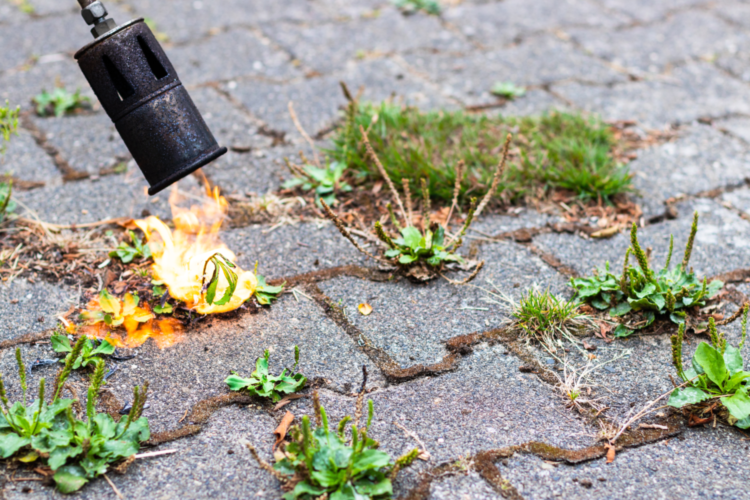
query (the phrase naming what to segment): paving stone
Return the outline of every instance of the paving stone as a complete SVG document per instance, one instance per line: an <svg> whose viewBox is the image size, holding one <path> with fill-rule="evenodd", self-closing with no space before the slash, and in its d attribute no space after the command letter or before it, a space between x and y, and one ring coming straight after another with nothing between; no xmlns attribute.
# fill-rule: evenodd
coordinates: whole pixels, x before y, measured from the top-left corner
<svg viewBox="0 0 750 500"><path fill-rule="evenodd" d="M669 246L669 235L674 234L674 266L683 253L690 230L694 210L699 212L699 227L690 263L699 277L705 276L709 277L747 267L750 238L750 224L733 211L728 210L715 201L708 199L699 199L677 204L679 218L644 227L637 232L642 248L653 247L652 260L659 269L665 261ZM582 274L590 275L594 268L602 268L607 260L613 270L622 269L624 254L629 245L629 232L624 232L606 240L589 240L566 234L543 234L534 238L534 243L541 249L552 253L565 264Z"/></svg>
<svg viewBox="0 0 750 500"><path fill-rule="evenodd" d="M0 101L4 104L7 99L14 106L20 106L24 110L36 108L32 103L33 97L45 90L52 91L58 83L73 93L77 89L81 90L83 95L94 99L94 95L73 57L67 54L56 54L49 56L44 56L35 64L26 69L16 69L0 74Z"/></svg>
<svg viewBox="0 0 750 500"><path fill-rule="evenodd" d="M627 22L628 18L622 14L607 12L595 3L587 0L567 0L563 2L552 0L545 0L530 2L522 0L509 0L501 2L487 2L480 5L465 4L447 9L444 15L445 19L455 26L466 36L484 46L497 48L501 46L516 42L526 36L543 31L551 31L568 26L597 26L610 29Z"/></svg>
<svg viewBox="0 0 750 500"><path fill-rule="evenodd" d="M167 35L172 42L179 43L200 39L211 33L215 33L227 28L237 26L261 26L271 22L286 20L301 22L310 22L326 18L324 11L309 0L290 0L283 2L269 2L265 0L227 0L220 2L204 0L132 0L128 2L133 8L132 16L148 17L156 23L160 31Z"/></svg>
<svg viewBox="0 0 750 500"><path fill-rule="evenodd" d="M202 169L212 183L219 186L225 195L244 195L248 193L263 194L278 190L281 186L283 180L291 177L283 161L284 157L295 157L298 150L288 147L281 148L277 148L253 150L249 153L238 153L231 151L225 155Z"/></svg>
<svg viewBox="0 0 750 500"><path fill-rule="evenodd" d="M12 136L10 142L6 144L5 154L0 154L0 174L5 175L11 175L15 178L26 181L43 182L52 184L61 182L61 174L51 159L36 143L32 136L26 130L21 130L17 136Z"/></svg>
<svg viewBox="0 0 750 500"><path fill-rule="evenodd" d="M715 429L686 430L682 436L653 444L620 452L613 463L605 464L603 459L574 466L561 465L549 468L541 459L531 456L518 455L509 460L509 467L500 467L501 474L528 500L553 498L580 499L598 498L617 499L646 498L662 499L671 498L698 499L708 498L723 499L738 499L746 496L746 487L742 479L747 471L746 448L741 433L721 426ZM591 481L590 489L581 485L586 481Z"/></svg>
<svg viewBox="0 0 750 500"><path fill-rule="evenodd" d="M319 287L335 302L339 302L344 309L350 322L377 346L383 349L404 369L419 363L427 365L440 362L447 353L442 343L456 336L474 333L501 327L508 317L508 305L502 296L518 300L522 294L535 285L558 293L566 288L566 279L518 244L507 242L482 245L478 258L486 261L484 268L472 284L477 286L455 286L442 279L419 285L406 281L395 283L374 283L352 278L340 278L323 283ZM361 316L356 309L360 303L370 303L374 311L370 316ZM452 279L463 279L462 274L455 274Z"/></svg>
<svg viewBox="0 0 750 500"><path fill-rule="evenodd" d="M317 2L332 19L359 18L368 18L380 15L381 11L394 8L392 3L387 0L320 0Z"/></svg>
<svg viewBox="0 0 750 500"><path fill-rule="evenodd" d="M158 216L162 218L171 219L171 211L168 204L169 190L150 198L146 192L148 184L137 166L131 161L125 174L113 175L67 183L16 193L16 197L33 210L43 221L56 224L81 224L114 218L127 217L140 218L144 213ZM198 189L198 184L194 177L189 177L178 182L181 190Z"/></svg>
<svg viewBox="0 0 750 500"><path fill-rule="evenodd" d="M682 132L678 139L640 152L638 158L628 165L635 174L634 185L642 197L639 201L646 217L662 215L666 208L664 203L667 199L682 195L691 195L715 189L741 185L748 176L747 167L750 157L747 146L740 141L726 135L709 126L695 125Z"/></svg>
<svg viewBox="0 0 750 500"><path fill-rule="evenodd" d="M723 75L720 71L705 63L696 63L676 68L671 75L643 81L620 84L605 88L575 83L554 85L552 90L586 111L598 113L608 120L638 120L643 127L662 128L669 124L688 123L700 117L722 117L732 114L743 114L750 113L750 105L747 104L750 92L742 83Z"/></svg>
<svg viewBox="0 0 750 500"><path fill-rule="evenodd" d="M365 90L362 100L378 102L394 94L408 103L426 108L449 107L448 103L424 84L409 76L405 70L391 60L375 60L348 64L345 71L329 76L308 79L280 85L251 79L247 79L222 85L223 88L240 101L254 114L262 119L272 128L285 131L290 134L296 130L288 112L288 101L294 101L295 110L303 127L313 136L318 132L331 126L339 114L339 109L347 104L339 85L340 80L346 82L350 89L356 89L364 84Z"/></svg>
<svg viewBox="0 0 750 500"><path fill-rule="evenodd" d="M0 316L4 319L0 324L0 340L8 340L29 333L33 333L54 327L58 322L57 315L66 312L74 302L77 302L77 294L60 286L48 284L38 279L33 284L25 279L16 279L3 283L0 287ZM3 276L8 276L4 272Z"/></svg>
<svg viewBox="0 0 750 500"><path fill-rule="evenodd" d="M711 3L704 0L663 0L659 2L651 2L648 0L600 0L602 4L610 9L624 13L636 20L642 22L651 22L663 19L670 13L676 11L684 10L705 5L710 5Z"/></svg>
<svg viewBox="0 0 750 500"><path fill-rule="evenodd" d="M374 417L370 435L381 443L381 448L396 456L416 447L415 441L392 423L397 422L418 435L431 455L431 465L455 461L479 451L521 444L530 441L539 441L573 450L591 445L594 431L565 409L551 388L532 375L518 372L522 362L510 354L500 345L493 346L479 345L473 353L463 358L457 371L438 376L423 378L367 394L374 404ZM331 422L338 422L343 416L354 412L354 398L345 398L329 391L319 394ZM300 410L311 407L308 400L297 406Z"/></svg>
<svg viewBox="0 0 750 500"><path fill-rule="evenodd" d="M475 52L465 57L424 53L405 55L405 60L419 71L428 75L431 80L439 84L443 92L468 104L477 104L495 100L488 92L496 82L509 81L519 85L545 85L569 79L579 79L586 82L611 83L624 80L624 76L612 70L596 60L579 52L569 44L546 34L528 39L513 48L499 49L485 53Z"/></svg>
<svg viewBox="0 0 750 500"><path fill-rule="evenodd" d="M556 214L541 213L526 207L517 207L510 210L508 214L503 215L493 214L486 214L473 223L469 230L469 239L472 239L472 232L478 238L489 236L496 236L500 234L525 229L542 228L550 224L561 223L565 221L565 219Z"/></svg>
<svg viewBox="0 0 750 500"><path fill-rule="evenodd" d="M406 17L394 9L383 10L377 17L346 22L334 22L295 29L291 24L268 25L263 28L267 36L275 40L288 51L312 68L322 73L328 73L345 68L346 62L373 54L405 53L418 48L427 48L431 51L445 51L458 52L471 50L472 46L463 41L450 31L442 27L438 19L433 16L414 15Z"/></svg>
<svg viewBox="0 0 750 500"><path fill-rule="evenodd" d="M730 54L731 58L749 43L748 35L728 24L710 13L703 11L688 11L672 16L661 25L638 25L623 30L605 31L598 29L577 29L567 30L573 39L589 52L637 74L646 73L660 73L677 63L698 58L710 58L717 54Z"/></svg>
<svg viewBox="0 0 750 500"><path fill-rule="evenodd" d="M52 14L62 14L75 13L80 16L80 6L75 4L58 2L58 0L28 0L28 3L33 7L35 15L44 16Z"/></svg>
<svg viewBox="0 0 750 500"><path fill-rule="evenodd" d="M70 12L70 14L58 15L25 21L22 28L14 25L0 25L0 37L3 41L3 58L0 64L0 71L8 70L21 65L33 57L59 53L72 53L94 40L80 14ZM124 19L123 12L115 4L111 4L106 7L115 19ZM34 36L18 36L18 29L23 31Z"/></svg>
<svg viewBox="0 0 750 500"><path fill-rule="evenodd" d="M260 454L267 460L271 460L270 450L274 441L272 432L277 424L266 412L246 408L230 407L216 412L202 433L145 451L178 450L174 454L136 461L124 475L108 474L109 478L126 498L180 499L230 499L259 497L270 500L279 500L282 495L278 482L273 476L259 468L247 449L240 443L244 438L256 444ZM62 495L51 488L34 482L31 492L23 492L22 488L29 483L14 483L5 488L7 499L49 498L89 500L107 498L113 495L113 491L104 478L100 477L87 485L78 494ZM153 418L147 409L144 415Z"/></svg>
<svg viewBox="0 0 750 500"><path fill-rule="evenodd" d="M723 2L712 5L712 11L717 15L732 24L741 26L745 28L750 28L750 5L741 1L735 1Z"/></svg>
<svg viewBox="0 0 750 500"><path fill-rule="evenodd" d="M750 215L750 188L744 187L739 189L730 191L723 194L720 199L723 205L727 204L732 207L743 212L745 214Z"/></svg>
<svg viewBox="0 0 750 500"><path fill-rule="evenodd" d="M5 1L0 7L0 25L8 25L19 24L27 21L31 18L29 15L24 13L15 5Z"/></svg>
<svg viewBox="0 0 750 500"><path fill-rule="evenodd" d="M497 500L504 498L499 494L477 473L473 471L465 474L451 475L443 479L433 481L429 498L436 500Z"/></svg>
<svg viewBox="0 0 750 500"><path fill-rule="evenodd" d="M292 276L339 266L354 264L375 267L375 262L360 253L347 241L343 238L333 225L327 222L317 223L312 222L281 226L275 229L262 225L256 225L228 231L223 234L223 241L237 254L239 266L251 270L259 260L259 272L270 279Z"/></svg>
<svg viewBox="0 0 750 500"><path fill-rule="evenodd" d="M294 365L294 345L300 347L300 371L311 380L317 377L326 379L334 390L355 392L361 381L362 365L367 366L372 387L383 387L385 382L375 364L364 355L346 333L333 323L314 302L300 296L299 303L289 294L257 314L242 312L226 318L214 317L185 332L183 341L161 350L150 341L132 352L139 355L135 359L117 363L118 371L110 380L109 388L123 404L132 400L132 387L146 380L150 382L150 414L152 431L162 431L178 428L185 412L201 400L227 393L225 379L233 370L244 376L249 376L255 369L255 361L267 349L271 350L270 370L275 373Z"/></svg>
<svg viewBox="0 0 750 500"><path fill-rule="evenodd" d="M258 119L242 111L232 104L229 100L214 89L209 87L192 89L190 93L191 97L201 113L209 128L219 143L231 149L236 149L247 152L270 147L273 143L272 139L259 133L259 128L263 125Z"/></svg>
<svg viewBox="0 0 750 500"><path fill-rule="evenodd" d="M540 89L529 89L525 95L507 102L501 107L487 110L485 114L492 115L515 116L532 116L539 115L556 110L564 111L569 110L569 106L563 101L558 99L547 91ZM497 100L496 96L491 96L489 91L480 92L480 97L476 97L472 96L468 98L468 102L474 102L475 99L483 102L477 104L491 103Z"/></svg>
<svg viewBox="0 0 750 500"><path fill-rule="evenodd" d="M127 162L131 156L110 118L102 110L97 113L88 113L76 116L34 118L34 123L45 135L47 140L51 145L55 146L65 160L76 170L93 174L98 174L103 169L113 168L123 161Z"/></svg>
<svg viewBox="0 0 750 500"><path fill-rule="evenodd" d="M716 128L722 131L730 134L746 142L750 142L750 118L738 117L734 117L723 120L720 120L713 123Z"/></svg>
<svg viewBox="0 0 750 500"><path fill-rule="evenodd" d="M289 56L283 52L270 46L268 42L257 37L246 29L236 28L224 32L199 43L178 46L167 50L168 54L183 83L187 85L195 85L210 82L222 81L244 76L252 76L277 79L287 79L301 74L291 65Z"/></svg>

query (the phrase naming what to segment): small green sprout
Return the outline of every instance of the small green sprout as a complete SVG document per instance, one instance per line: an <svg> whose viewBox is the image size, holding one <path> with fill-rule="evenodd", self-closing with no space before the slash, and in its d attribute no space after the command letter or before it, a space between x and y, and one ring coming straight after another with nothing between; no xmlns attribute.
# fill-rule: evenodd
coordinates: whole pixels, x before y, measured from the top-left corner
<svg viewBox="0 0 750 500"><path fill-rule="evenodd" d="M258 262L256 261L254 272L257 282L256 289L254 295L259 305L270 305L272 301L277 300L284 290L285 282L278 286L272 286L267 284L266 279L263 275L258 274Z"/></svg>
<svg viewBox="0 0 750 500"><path fill-rule="evenodd" d="M442 10L440 3L436 0L392 0L392 3L404 13L408 15L413 14L419 11L423 11L428 14L433 15L440 15Z"/></svg>
<svg viewBox="0 0 750 500"><path fill-rule="evenodd" d="M526 90L524 87L518 86L511 82L499 82L494 84L491 90L491 93L497 96L508 99L514 99L518 97L521 97L526 94Z"/></svg>
<svg viewBox="0 0 750 500"><path fill-rule="evenodd" d="M117 248L109 253L109 256L113 258L118 258L125 264L131 263L135 258L139 258L145 261L151 257L151 251L148 243L144 243L133 231L128 231L132 246L125 242L121 242Z"/></svg>
<svg viewBox="0 0 750 500"><path fill-rule="evenodd" d="M51 116L53 113L57 118L70 113L89 105L90 99L80 94L80 89L72 94L63 88L56 88L50 93L44 91L40 94L34 97L33 101L36 105L36 111L39 116L44 117Z"/></svg>
<svg viewBox="0 0 750 500"><path fill-rule="evenodd" d="M5 145L4 143L10 141L12 134L18 135L18 121L20 106L15 109L10 108L8 101L6 101L5 106L0 106L0 135L4 141L0 146L0 153L4 153L5 149Z"/></svg>
<svg viewBox="0 0 750 500"><path fill-rule="evenodd" d="M240 377L235 371L225 380L231 391L248 391L251 395L263 398L268 398L275 403L279 401L285 394L292 394L301 390L307 382L307 378L295 371L299 363L299 348L295 345L295 363L288 375L286 368L277 376L270 375L268 367L270 355L268 350L264 351L264 356L257 359L256 364L256 369L249 378Z"/></svg>
<svg viewBox="0 0 750 500"><path fill-rule="evenodd" d="M82 348L73 363L72 369L76 370L81 367L96 366L101 360L100 356L108 356L113 354L115 350L115 346L106 339L101 340L96 346L96 340L92 341L90 338L83 337L84 339ZM55 333L50 339L53 350L58 353L68 354L60 363L68 363L73 356L73 346L71 346L68 336L62 333Z"/></svg>
<svg viewBox="0 0 750 500"><path fill-rule="evenodd" d="M290 189L299 188L303 191L307 192L314 190L316 203L320 206L320 199L329 205L333 205L337 202L336 195L337 192L349 192L353 189L348 183L343 180L346 168L346 164L339 162L332 162L325 167L317 167L310 164L306 164L302 166L291 163L288 159L285 159L287 166L294 177L286 181L283 185L283 189Z"/></svg>

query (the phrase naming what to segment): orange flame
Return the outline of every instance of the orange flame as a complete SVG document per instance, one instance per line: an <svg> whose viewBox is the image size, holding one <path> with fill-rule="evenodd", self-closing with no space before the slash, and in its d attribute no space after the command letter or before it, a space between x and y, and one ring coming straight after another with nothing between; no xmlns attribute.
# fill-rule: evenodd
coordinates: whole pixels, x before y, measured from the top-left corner
<svg viewBox="0 0 750 500"><path fill-rule="evenodd" d="M234 269L238 277L237 286L230 300L224 305L208 304L203 293L204 271L209 277L213 272L213 263L205 264L217 253L234 263L237 256L220 240L219 231L226 216L227 200L220 195L218 187L206 186L207 196L200 204L191 204L189 209L179 205L190 198L174 189L170 196L170 201L175 229L171 231L161 220L153 216L134 222L146 235L154 260L152 271L154 278L165 283L172 297L185 303L187 308L192 309L201 314L211 314L227 312L238 308L254 294L258 282L253 272L244 271L238 267ZM223 296L229 284L223 273L219 273L219 281L216 293L217 298Z"/></svg>

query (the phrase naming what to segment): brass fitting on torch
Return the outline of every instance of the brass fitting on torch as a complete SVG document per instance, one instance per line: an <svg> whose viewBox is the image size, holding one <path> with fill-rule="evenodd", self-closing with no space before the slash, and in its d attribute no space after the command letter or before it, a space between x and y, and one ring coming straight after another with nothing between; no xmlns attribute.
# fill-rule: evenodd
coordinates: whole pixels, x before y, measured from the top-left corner
<svg viewBox="0 0 750 500"><path fill-rule="evenodd" d="M88 25L93 25L91 32L95 39L117 27L116 22L112 19L107 19L108 12L102 3L98 0L77 0L82 9L81 13L83 18Z"/></svg>

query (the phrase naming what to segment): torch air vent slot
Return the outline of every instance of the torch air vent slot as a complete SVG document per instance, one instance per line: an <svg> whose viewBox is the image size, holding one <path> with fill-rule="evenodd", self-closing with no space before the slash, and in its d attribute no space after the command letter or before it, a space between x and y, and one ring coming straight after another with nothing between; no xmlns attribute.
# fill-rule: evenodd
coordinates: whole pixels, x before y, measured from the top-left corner
<svg viewBox="0 0 750 500"><path fill-rule="evenodd" d="M114 64L107 55L103 55L103 60L105 68L121 100L124 100L132 96L135 92L133 88Z"/></svg>
<svg viewBox="0 0 750 500"><path fill-rule="evenodd" d="M144 54L154 76L159 80L169 75L168 73L143 37L139 35L137 38L142 51Z"/></svg>

